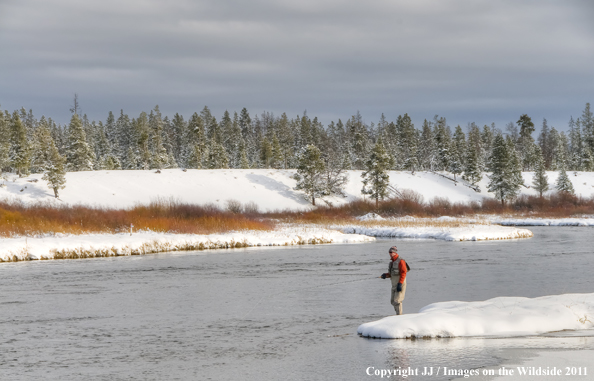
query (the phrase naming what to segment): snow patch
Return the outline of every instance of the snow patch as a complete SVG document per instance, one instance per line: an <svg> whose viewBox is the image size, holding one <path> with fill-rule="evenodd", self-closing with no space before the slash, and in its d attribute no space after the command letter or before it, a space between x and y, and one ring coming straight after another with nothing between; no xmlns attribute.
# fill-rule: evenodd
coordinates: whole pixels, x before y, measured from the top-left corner
<svg viewBox="0 0 594 381"><path fill-rule="evenodd" d="M363 216L357 217L356 218L357 220L364 221L381 221L385 220L384 218L379 215L375 213L369 213Z"/></svg>
<svg viewBox="0 0 594 381"><path fill-rule="evenodd" d="M451 301L431 304L421 309L418 313L387 317L377 321L363 324L358 327L358 333L363 336L377 338L448 337L471 336L515 336L536 335L556 331L594 329L594 293L590 294L566 294L534 298L516 297L498 297L486 301L472 302Z"/></svg>

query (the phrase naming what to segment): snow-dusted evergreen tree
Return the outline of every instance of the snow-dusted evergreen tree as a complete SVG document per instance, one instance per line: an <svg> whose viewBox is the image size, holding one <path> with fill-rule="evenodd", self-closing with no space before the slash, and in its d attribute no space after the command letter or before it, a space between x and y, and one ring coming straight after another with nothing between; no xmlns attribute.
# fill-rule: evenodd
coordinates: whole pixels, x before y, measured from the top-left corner
<svg viewBox="0 0 594 381"><path fill-rule="evenodd" d="M522 174L522 168L520 156L518 152L515 148L515 145L512 138L508 136L506 139L507 149L509 153L509 159L508 169L511 182L513 188L515 193L511 198L515 197L519 191L520 187L524 185Z"/></svg>
<svg viewBox="0 0 594 381"><path fill-rule="evenodd" d="M271 167L279 169L284 167L284 163L283 150L277 137L276 133L273 133L272 138L272 155L271 159L270 164Z"/></svg>
<svg viewBox="0 0 594 381"><path fill-rule="evenodd" d="M260 158L260 163L261 161L263 167L269 169L273 154L272 143L269 141L267 137L264 137L264 138L261 145Z"/></svg>
<svg viewBox="0 0 594 381"><path fill-rule="evenodd" d="M569 130L569 154L568 158L569 168L572 170L582 170L582 163L583 151L582 138L580 124L576 123L572 117L571 117L568 124Z"/></svg>
<svg viewBox="0 0 594 381"><path fill-rule="evenodd" d="M546 171L545 163L542 152L540 146L537 146L536 151L537 160L535 168L535 171L532 184L534 188L539 194L542 199L543 193L549 190L548 177Z"/></svg>
<svg viewBox="0 0 594 381"><path fill-rule="evenodd" d="M554 161L555 159L555 168L559 169L562 168L566 169L568 165L567 160L568 145L568 141L567 137L563 131L558 136L557 142L557 146L555 150Z"/></svg>
<svg viewBox="0 0 594 381"><path fill-rule="evenodd" d="M538 144L540 148L543 158L545 164L545 168L550 168L551 162L552 162L553 152L554 147L551 146L551 136L549 127L546 119L543 120L542 128L538 138Z"/></svg>
<svg viewBox="0 0 594 381"><path fill-rule="evenodd" d="M66 155L67 161L67 169L70 171L85 171L92 170L93 168L94 155L86 140L86 135L83 129L82 122L78 115L74 114L71 119L68 132Z"/></svg>
<svg viewBox="0 0 594 381"><path fill-rule="evenodd" d="M563 193L567 193L574 194L574 189L572 183L567 174L564 166L561 166L556 183L556 190Z"/></svg>
<svg viewBox="0 0 594 381"><path fill-rule="evenodd" d="M484 124L481 134L481 142L483 155L484 155L481 161L485 164L485 169L488 165L489 161L490 161L491 153L494 147L494 139L497 131L495 130L494 125L490 126Z"/></svg>
<svg viewBox="0 0 594 381"><path fill-rule="evenodd" d="M585 145L590 149L590 152L594 152L594 116L592 110L591 112L590 103L586 103L585 108L580 119L581 123L582 132Z"/></svg>
<svg viewBox="0 0 594 381"><path fill-rule="evenodd" d="M65 168L66 160L59 152L51 136L50 131L45 122L39 126L39 128L37 132L38 142L36 155L43 173L42 179L48 182L48 187L53 190L56 198L59 198L59 190L64 188L66 181L65 176L66 172Z"/></svg>
<svg viewBox="0 0 594 381"><path fill-rule="evenodd" d="M5 114L0 107L0 173L6 168L10 168L10 157L9 153L10 147L10 127L9 129L10 121L9 113Z"/></svg>
<svg viewBox="0 0 594 381"><path fill-rule="evenodd" d="M283 168L288 168L294 165L295 160L294 147L294 134L292 128L291 130L290 122L286 114L287 113L283 113L280 118L278 122L278 131L277 136L279 141L280 147L280 151L282 158L283 164Z"/></svg>
<svg viewBox="0 0 594 381"><path fill-rule="evenodd" d="M322 156L324 162L325 170L323 175L325 184L325 189L323 193L326 196L336 195L346 197L344 189L348 180L348 176L343 168L343 156L342 156L336 152L325 151Z"/></svg>
<svg viewBox="0 0 594 381"><path fill-rule="evenodd" d="M454 175L454 180L456 179L456 175L460 175L464 170L462 156L459 152L458 149L457 145L453 144L452 144L451 148L449 166L448 170Z"/></svg>
<svg viewBox="0 0 594 381"><path fill-rule="evenodd" d="M515 150L510 153L510 147L501 134L497 134L493 141L493 149L489 163L489 167L491 174L489 177L490 181L488 185L488 191L494 193L504 206L506 200L514 198L519 191L520 184L518 184L518 180L514 174L515 170L512 169L514 163L512 162L520 160L514 160Z"/></svg>
<svg viewBox="0 0 594 381"><path fill-rule="evenodd" d="M371 152L369 157L365 163L365 171L362 173L363 183L362 193L369 195L375 200L377 209L380 200L383 200L389 193L389 178L388 171L392 165L392 160L385 150L380 139L375 145Z"/></svg>
<svg viewBox="0 0 594 381"><path fill-rule="evenodd" d="M469 145L466 152L464 171L463 179L467 181L473 185L476 185L482 178L482 172L478 164L479 156L476 150Z"/></svg>
<svg viewBox="0 0 594 381"><path fill-rule="evenodd" d="M169 155L164 145L164 138L163 134L164 126L163 120L158 105L151 111L149 118L149 133L150 139L149 143L150 151L150 168L155 169L169 168Z"/></svg>
<svg viewBox="0 0 594 381"><path fill-rule="evenodd" d="M222 144L218 143L216 139L216 135L213 135L210 142L210 146L208 152L208 168L212 169L223 168L228 168L228 158L225 149Z"/></svg>
<svg viewBox="0 0 594 381"><path fill-rule="evenodd" d="M188 168L194 168L198 169L203 168L203 164L206 160L208 153L206 141L205 126L202 118L198 113L194 113L188 123L188 127L186 131L185 142L181 155L182 158L181 165Z"/></svg>
<svg viewBox="0 0 594 381"><path fill-rule="evenodd" d="M521 160L524 170L528 170L532 167L534 159L534 147L533 149L534 140L531 136L535 129L534 124L531 119L527 114L523 114L516 123L520 128L520 134L519 148L522 155Z"/></svg>
<svg viewBox="0 0 594 381"><path fill-rule="evenodd" d="M29 174L30 159L31 155L30 148L27 138L27 131L21 120L18 112L14 111L11 119L10 132L10 152L9 150L10 165L20 177L25 176Z"/></svg>
<svg viewBox="0 0 594 381"><path fill-rule="evenodd" d="M548 169L553 170L557 170L558 157L559 153L558 148L559 150L559 140L560 136L557 130L553 127L550 129L548 142L550 146L549 149L550 155L551 155ZM546 164L546 157L545 159L545 166Z"/></svg>
<svg viewBox="0 0 594 381"><path fill-rule="evenodd" d="M298 153L298 160L297 171L294 177L297 181L297 186L293 189L304 191L308 199L315 205L315 199L324 195L326 188L324 177L325 167L320 150L315 145L307 145Z"/></svg>
<svg viewBox="0 0 594 381"><path fill-rule="evenodd" d="M242 138L241 137L239 148L239 168L244 169L249 169L250 167L250 163L247 154L246 144L244 139Z"/></svg>
<svg viewBox="0 0 594 381"><path fill-rule="evenodd" d="M448 170L450 166L450 162L452 159L451 147L452 143L451 138L451 134L449 128L446 123L446 119L442 117L438 117L437 114L434 119L434 133L436 145L437 155L437 163L436 170Z"/></svg>
<svg viewBox="0 0 594 381"><path fill-rule="evenodd" d="M423 144L420 144L418 152L419 162L420 168L424 170L428 170L432 171L435 170L435 166L436 152L435 148L433 132L431 127L431 123L425 119L423 123L422 128L420 140Z"/></svg>
<svg viewBox="0 0 594 381"><path fill-rule="evenodd" d="M351 161L354 169L363 169L365 166L365 162L367 155L369 142L367 132L367 128L363 121L361 114L358 112L350 118L346 126L350 144Z"/></svg>
<svg viewBox="0 0 594 381"><path fill-rule="evenodd" d="M585 147L582 152L581 163L581 167L580 165L581 170L586 171L594 171L594 156L590 150L589 147Z"/></svg>
<svg viewBox="0 0 594 381"><path fill-rule="evenodd" d="M401 127L401 136L400 141L402 145L402 151L404 154L404 159L402 164L402 168L410 171L414 174L415 170L419 168L418 155L418 150L417 133L410 117L405 113L403 117L399 120Z"/></svg>

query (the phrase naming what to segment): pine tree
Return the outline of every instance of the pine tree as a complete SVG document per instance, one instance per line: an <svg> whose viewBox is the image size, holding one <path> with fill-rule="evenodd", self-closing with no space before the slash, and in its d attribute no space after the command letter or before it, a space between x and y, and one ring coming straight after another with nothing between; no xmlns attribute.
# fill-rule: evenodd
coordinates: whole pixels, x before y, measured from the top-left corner
<svg viewBox="0 0 594 381"><path fill-rule="evenodd" d="M512 193L509 198L515 198L520 189L521 186L524 186L524 183L522 175L522 167L520 162L520 158L519 154L515 148L515 145L510 136L506 138L507 149L509 153L509 159L508 169L511 187Z"/></svg>
<svg viewBox="0 0 594 381"><path fill-rule="evenodd" d="M85 171L93 169L93 154L86 140L86 135L83 129L82 123L78 115L74 114L71 119L68 132L67 149L67 166L70 171Z"/></svg>
<svg viewBox="0 0 594 381"><path fill-rule="evenodd" d="M590 108L590 103L586 103L585 108L580 119L581 119L581 124L583 136L585 143L585 145L589 148L591 152L594 152L594 116Z"/></svg>
<svg viewBox="0 0 594 381"><path fill-rule="evenodd" d="M10 167L11 162L10 159L10 130L9 126L10 122L9 114L5 115L0 108L0 173L6 168Z"/></svg>
<svg viewBox="0 0 594 381"><path fill-rule="evenodd" d="M21 121L20 117L17 111L14 111L11 121L10 132L10 149L9 154L11 166L20 177L25 176L29 174L30 156L31 156L29 144L27 140L27 133L25 127Z"/></svg>
<svg viewBox="0 0 594 381"><path fill-rule="evenodd" d="M441 118L436 115L434 119L434 133L436 145L437 161L436 170L447 170L450 166L450 162L452 159L451 144L452 146L451 135L449 128L446 123L446 119L442 117Z"/></svg>
<svg viewBox="0 0 594 381"><path fill-rule="evenodd" d="M549 190L548 179L546 172L545 162L543 156L541 149L538 145L536 151L537 160L533 181L533 186L538 193L541 199L543 197L543 193Z"/></svg>
<svg viewBox="0 0 594 381"><path fill-rule="evenodd" d="M216 135L213 135L211 139L208 154L208 168L213 169L228 168L228 158L226 152L224 148L216 139Z"/></svg>
<svg viewBox="0 0 594 381"><path fill-rule="evenodd" d="M263 142L262 140L260 155L260 160L264 168L269 168L271 160L272 160L273 152L272 144L270 142L267 137L264 137Z"/></svg>
<svg viewBox="0 0 594 381"><path fill-rule="evenodd" d="M489 168L492 173L489 177L490 181L488 185L488 191L494 193L504 206L505 200L514 198L519 191L520 184L517 176L519 161L514 149L508 144L501 134L497 134L494 139L493 144L493 150L490 159Z"/></svg>
<svg viewBox="0 0 594 381"><path fill-rule="evenodd" d="M283 168L284 160L282 152L282 147L281 147L279 139L277 137L276 133L273 133L272 144L272 155L270 163L271 166L276 169Z"/></svg>
<svg viewBox="0 0 594 381"><path fill-rule="evenodd" d="M431 124L425 119L423 123L421 135L421 139L420 140L423 144L420 145L419 154L419 161L420 167L424 170L428 170L432 171L435 170L434 166L436 159L435 141L431 127Z"/></svg>
<svg viewBox="0 0 594 381"><path fill-rule="evenodd" d="M297 171L294 177L297 181L297 184L294 190L303 190L314 206L315 206L315 199L324 195L326 188L324 178L325 167L320 150L315 145L308 145L302 149L298 156L298 160Z"/></svg>
<svg viewBox="0 0 594 381"><path fill-rule="evenodd" d="M343 168L343 157L333 152L326 152L322 154L325 166L325 170L323 175L325 184L325 189L323 193L326 196L336 195L346 197L344 189L348 181L348 177Z"/></svg>
<svg viewBox="0 0 594 381"><path fill-rule="evenodd" d="M417 159L418 154L417 133L415 128L410 117L405 113L400 122L402 127L402 134L400 140L403 144L402 151L404 152L404 156L403 169L410 170L413 174L419 165L418 158Z"/></svg>
<svg viewBox="0 0 594 381"><path fill-rule="evenodd" d="M478 161L478 155L477 151L469 145L466 152L464 172L463 179L467 181L473 185L476 185L482 178L482 172L479 166Z"/></svg>
<svg viewBox="0 0 594 381"><path fill-rule="evenodd" d="M559 170L558 179L557 177L556 186L556 190L560 192L565 193L574 194L574 189L572 183L567 174L564 166L562 166Z"/></svg>
<svg viewBox="0 0 594 381"><path fill-rule="evenodd" d="M569 130L569 142L570 146L569 157L570 168L573 170L582 170L582 163L583 149L581 129L580 123L576 123L572 117L571 117L568 124Z"/></svg>
<svg viewBox="0 0 594 381"><path fill-rule="evenodd" d="M454 180L456 179L456 175L462 174L463 170L462 155L458 152L458 148L456 144L452 144L451 148L449 166L448 170L454 175Z"/></svg>
<svg viewBox="0 0 594 381"><path fill-rule="evenodd" d="M376 203L376 208L378 207L380 198L382 200L388 195L389 179L388 171L392 164L392 160L385 150L380 139L376 144L372 150L368 159L365 163L365 170L362 174L363 182L362 194L367 194L374 198Z"/></svg>
<svg viewBox="0 0 594 381"><path fill-rule="evenodd" d="M59 190L64 188L66 181L65 176L66 172L65 169L66 159L62 156L60 154L51 136L49 128L43 124L39 129L38 134L39 141L38 150L38 157L43 174L42 180L48 181L48 187L54 191L55 198L59 198Z"/></svg>
<svg viewBox="0 0 594 381"><path fill-rule="evenodd" d="M581 160L581 169L585 171L594 171L594 156L590 150L589 147L587 147L583 149Z"/></svg>
<svg viewBox="0 0 594 381"><path fill-rule="evenodd" d="M169 155L165 147L163 134L164 124L158 104L149 115L149 132L150 140L149 144L150 150L150 168L156 169L160 169L169 167Z"/></svg>
<svg viewBox="0 0 594 381"><path fill-rule="evenodd" d="M248 159L245 141L242 137L240 140L239 149L239 168L244 169L249 169L250 167L249 159Z"/></svg>

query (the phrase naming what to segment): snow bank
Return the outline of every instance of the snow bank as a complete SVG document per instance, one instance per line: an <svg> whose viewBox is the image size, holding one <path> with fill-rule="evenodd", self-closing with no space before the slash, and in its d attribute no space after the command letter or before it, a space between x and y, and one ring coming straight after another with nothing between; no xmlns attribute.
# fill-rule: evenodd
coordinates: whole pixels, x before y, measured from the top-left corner
<svg viewBox="0 0 594 381"><path fill-rule="evenodd" d="M128 208L140 203L145 204L158 198L172 198L186 203L201 204L212 203L224 209L228 200L236 200L244 204L252 202L258 205L261 210L289 209L300 210L311 208L310 202L304 198L303 192L295 191L294 170L260 169L228 169L208 170L189 169L185 172L180 169L167 169L158 174L153 171L132 170L112 171L92 171L70 172L66 174L66 188L60 191L61 201L56 200L40 174L34 174L25 179L6 173L7 181L0 180L0 199L16 199L27 203L40 202L93 205L122 208ZM390 184L399 190L410 189L420 193L426 202L438 196L454 202L480 201L485 197L493 198L493 194L486 191L488 180L486 174L479 185L481 193L460 185L435 173L419 172L389 171ZM337 205L365 197L361 193L361 171L347 171L348 181L345 187L346 198L332 197L319 200L321 206L325 201ZM589 198L594 192L594 172L572 172L570 176L577 195ZM531 184L533 174L527 171L523 174L525 184ZM537 195L535 189L522 187L522 194ZM548 172L550 184L556 180L556 172Z"/></svg>
<svg viewBox="0 0 594 381"><path fill-rule="evenodd" d="M493 223L506 226L594 226L594 218L568 218L552 219L530 218L522 219L512 218L498 219L496 218L492 220L492 224Z"/></svg>
<svg viewBox="0 0 594 381"><path fill-rule="evenodd" d="M472 241L512 239L529 238L533 236L532 232L526 229L521 229L501 226L489 225L471 225L467 227L408 227L403 228L385 227L371 227L349 226L340 228L344 233L351 234L361 234L376 237L403 238L428 239L436 239L450 241Z"/></svg>
<svg viewBox="0 0 594 381"><path fill-rule="evenodd" d="M375 213L369 213L363 216L357 217L356 218L357 220L362 221L381 221L385 220L384 218L379 215Z"/></svg>
<svg viewBox="0 0 594 381"><path fill-rule="evenodd" d="M223 234L201 235L161 233L147 231L131 234L101 234L71 235L57 234L53 236L34 238L28 237L0 239L0 261L13 261L43 259L81 258L126 255L137 255L169 251L261 246L281 246L328 243L355 243L372 241L376 238L359 235L345 234L340 232L327 229L304 227L285 227L271 232L259 231L232 232Z"/></svg>
<svg viewBox="0 0 594 381"><path fill-rule="evenodd" d="M594 293L590 294L570 294L547 296L537 298L511 297L501 297L479 302L464 302L456 301L435 303L422 308L418 313L387 317L377 321L363 324L358 327L358 333L364 337L388 338L479 336L514 336L535 335L553 331L594 329Z"/></svg>

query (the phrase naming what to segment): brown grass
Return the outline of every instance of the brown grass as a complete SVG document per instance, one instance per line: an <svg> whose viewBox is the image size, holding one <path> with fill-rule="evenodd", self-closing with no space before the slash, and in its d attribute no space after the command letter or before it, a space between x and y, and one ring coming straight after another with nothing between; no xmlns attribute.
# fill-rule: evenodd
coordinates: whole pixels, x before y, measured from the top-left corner
<svg viewBox="0 0 594 381"><path fill-rule="evenodd" d="M241 230L272 230L276 220L291 223L310 223L328 225L343 225L348 224L401 227L448 227L463 226L467 222L459 221L440 221L433 218L445 215L456 217L472 217L493 214L517 217L558 218L585 215L594 215L594 198L582 198L566 194L554 194L549 197L522 196L504 206L496 200L485 198L482 202L452 203L444 198L436 198L425 203L418 193L410 191L401 197L380 202L376 209L374 202L359 200L338 206L321 206L307 212L279 211L261 214L254 203L244 205L232 200L227 203L227 210L222 210L214 205L193 205L171 200L158 200L146 205L140 205L130 209L112 209L82 206L66 206L58 207L47 204L26 205L18 202L0 201L0 236L7 237L17 235L28 236L56 233L80 234L89 233L113 233L129 231L130 225L134 224L134 230L196 234L207 234ZM415 216L421 220L407 220L362 222L353 218L374 212L386 217Z"/></svg>
<svg viewBox="0 0 594 381"><path fill-rule="evenodd" d="M134 225L134 230L148 230L160 232L167 232L201 234L207 234L237 230L269 230L273 228L273 223L268 220L263 220L254 214L246 214L238 215L228 211L223 211L212 205L192 205L174 201L157 200L148 205L135 207L131 209L108 209L96 207L76 206L68 206L58 207L45 204L26 205L18 202L0 202L0 236L31 235L54 233L82 234L87 233L113 233L129 231L130 225Z"/></svg>
<svg viewBox="0 0 594 381"><path fill-rule="evenodd" d="M479 215L504 215L518 217L528 217L557 218L586 215L594 215L594 198L581 198L569 194L557 193L547 197L540 198L536 196L521 196L512 202L509 202L502 206L500 201L484 198L482 202L452 203L448 199L436 197L428 202L424 203L421 196L412 191L404 197L391 199L380 202L376 209L374 202L360 200L334 207L328 206L320 206L313 210L305 212L281 211L269 214L269 216L294 222L311 223L338 223L351 220L355 217L364 215L368 213L376 213L382 216L402 217L407 215L422 218L432 218L446 215L456 217L473 217ZM359 220L357 224L363 224Z"/></svg>

